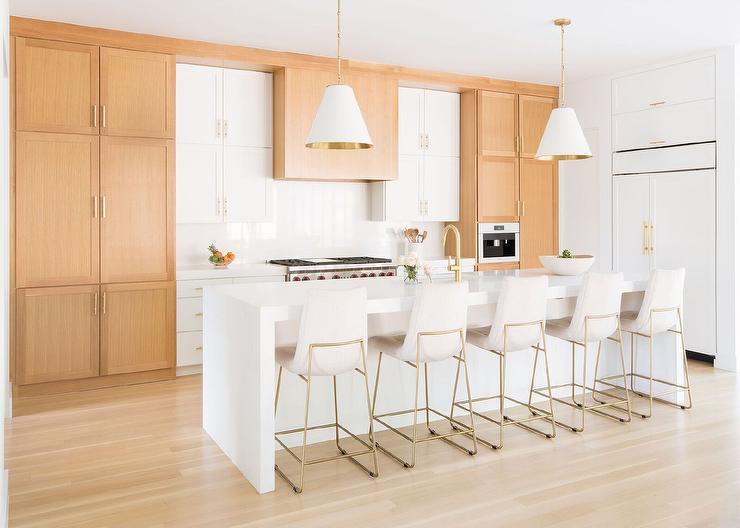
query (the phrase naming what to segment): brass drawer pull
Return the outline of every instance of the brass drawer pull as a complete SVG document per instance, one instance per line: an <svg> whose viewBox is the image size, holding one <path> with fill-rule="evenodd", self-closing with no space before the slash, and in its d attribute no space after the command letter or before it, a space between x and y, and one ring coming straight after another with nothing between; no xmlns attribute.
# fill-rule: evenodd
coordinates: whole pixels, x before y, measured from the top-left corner
<svg viewBox="0 0 740 528"><path fill-rule="evenodd" d="M195 347L195 350L198 351L202 351L203 349L203 347L202 346L199 346Z"/></svg>
<svg viewBox="0 0 740 528"><path fill-rule="evenodd" d="M203 313L202 312L198 312L194 314L197 317L202 317L203 315Z"/></svg>
<svg viewBox="0 0 740 528"><path fill-rule="evenodd" d="M659 101L655 102L649 103L649 106L653 107L662 105L666 104L666 101Z"/></svg>

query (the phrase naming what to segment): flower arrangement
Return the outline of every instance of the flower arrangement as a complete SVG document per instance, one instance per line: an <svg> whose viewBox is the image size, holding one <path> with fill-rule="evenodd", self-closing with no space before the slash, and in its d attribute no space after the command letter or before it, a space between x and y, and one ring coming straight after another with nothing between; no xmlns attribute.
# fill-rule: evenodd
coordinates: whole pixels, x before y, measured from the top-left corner
<svg viewBox="0 0 740 528"><path fill-rule="evenodd" d="M401 262L404 268L405 274L405 281L409 283L419 283L419 278L418 276L420 260L417 254L413 252L410 252L402 257Z"/></svg>

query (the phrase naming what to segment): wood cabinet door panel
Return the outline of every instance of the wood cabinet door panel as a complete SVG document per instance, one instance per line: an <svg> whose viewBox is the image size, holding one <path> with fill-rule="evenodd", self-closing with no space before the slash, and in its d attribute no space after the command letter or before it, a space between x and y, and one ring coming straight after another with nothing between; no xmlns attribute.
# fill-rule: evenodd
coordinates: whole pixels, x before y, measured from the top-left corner
<svg viewBox="0 0 740 528"><path fill-rule="evenodd" d="M373 143L373 148L360 150L330 150L305 148L305 143L326 86L336 82L336 72L288 68L284 72L274 75L275 89L275 178L282 179L335 180L343 181L394 180L397 176L398 152L398 94L397 79L388 76L363 74L348 72L343 75L343 82L352 87Z"/></svg>
<svg viewBox="0 0 740 528"><path fill-rule="evenodd" d="M520 188L521 204L520 229L520 265L521 269L542 267L539 259L539 255L552 255L557 253L558 226L557 193L558 186L557 171L557 162L537 161L523 158L520 162Z"/></svg>
<svg viewBox="0 0 740 528"><path fill-rule="evenodd" d="M121 282L167 280L174 276L174 210L174 144L171 140L103 137L101 143L101 282Z"/></svg>
<svg viewBox="0 0 740 528"><path fill-rule="evenodd" d="M16 130L97 134L100 115L95 115L99 92L99 48L94 46L18 37L16 41L15 51L16 97Z"/></svg>
<svg viewBox="0 0 740 528"><path fill-rule="evenodd" d="M96 285L29 289L18 290L16 311L17 349L17 378L19 385L83 378L97 376L99 372L99 287Z"/></svg>
<svg viewBox="0 0 740 528"><path fill-rule="evenodd" d="M518 203L520 194L519 183L519 162L518 158L494 157L478 157L478 222L513 222L518 221Z"/></svg>
<svg viewBox="0 0 740 528"><path fill-rule="evenodd" d="M175 349L174 294L174 282L164 283L112 284L102 286L100 370L103 375L117 374L169 368L173 366Z"/></svg>
<svg viewBox="0 0 740 528"><path fill-rule="evenodd" d="M102 47L100 51L100 73L101 133L105 135L141 137L173 138L175 133L175 58L171 55Z"/></svg>
<svg viewBox="0 0 740 528"><path fill-rule="evenodd" d="M482 156L506 156L513 157L517 155L517 96L513 94L483 91L478 91L478 153Z"/></svg>
<svg viewBox="0 0 740 528"><path fill-rule="evenodd" d="M519 110L518 114L519 118L520 152L520 157L530 158L534 158L552 110L557 106L557 100L546 97L523 95L519 95Z"/></svg>
<svg viewBox="0 0 740 528"><path fill-rule="evenodd" d="M16 287L31 287L97 283L99 279L99 223L96 202L99 192L99 140L97 136L27 132L18 132L16 136L15 245Z"/></svg>

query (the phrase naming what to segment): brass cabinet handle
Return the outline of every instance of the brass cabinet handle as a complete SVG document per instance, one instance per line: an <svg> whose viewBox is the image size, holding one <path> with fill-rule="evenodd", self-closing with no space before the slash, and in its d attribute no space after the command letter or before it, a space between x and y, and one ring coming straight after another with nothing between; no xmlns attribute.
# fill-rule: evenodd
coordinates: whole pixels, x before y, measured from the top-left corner
<svg viewBox="0 0 740 528"><path fill-rule="evenodd" d="M106 197L104 194L101 199L102 203L102 218L106 218Z"/></svg>
<svg viewBox="0 0 740 528"><path fill-rule="evenodd" d="M94 294L93 309L93 315L96 316L97 316L98 312L98 299L99 295L98 292L95 292Z"/></svg>
<svg viewBox="0 0 740 528"><path fill-rule="evenodd" d="M106 123L106 105L102 105L102 128L106 128L107 124Z"/></svg>
<svg viewBox="0 0 740 528"><path fill-rule="evenodd" d="M228 136L228 122L229 121L225 120L223 122L223 136L224 138Z"/></svg>
<svg viewBox="0 0 740 528"><path fill-rule="evenodd" d="M659 101L650 103L649 102L649 106L653 107L656 106L664 105L667 102L665 101Z"/></svg>
<svg viewBox="0 0 740 528"><path fill-rule="evenodd" d="M105 290L102 294L102 313L105 314L106 314L106 294Z"/></svg>
<svg viewBox="0 0 740 528"><path fill-rule="evenodd" d="M224 196L223 205L223 212L224 216L227 216L228 214L228 202L226 198Z"/></svg>
<svg viewBox="0 0 740 528"><path fill-rule="evenodd" d="M202 291L203 289L203 287L197 287L193 289L196 291Z"/></svg>
<svg viewBox="0 0 740 528"><path fill-rule="evenodd" d="M96 128L98 127L98 116L97 105L92 105L93 115L93 127Z"/></svg>
<svg viewBox="0 0 740 528"><path fill-rule="evenodd" d="M520 216L524 216L525 214L525 202L523 201L521 201L521 211Z"/></svg>
<svg viewBox="0 0 740 528"><path fill-rule="evenodd" d="M203 313L202 312L198 312L193 315L197 317L202 317L203 315Z"/></svg>
<svg viewBox="0 0 740 528"><path fill-rule="evenodd" d="M215 121L215 134L217 138L220 138L221 136L221 120L217 119Z"/></svg>
<svg viewBox="0 0 740 528"><path fill-rule="evenodd" d="M643 254L645 255L649 255L648 238L648 231L647 233L648 224L645 222L643 222Z"/></svg>
<svg viewBox="0 0 740 528"><path fill-rule="evenodd" d="M202 346L199 346L195 347L195 350L200 351L204 350L203 349L203 347Z"/></svg>
<svg viewBox="0 0 740 528"><path fill-rule="evenodd" d="M650 254L654 254L653 239L653 235L654 225L650 224L649 227L649 235L648 233L649 241L649 248Z"/></svg>

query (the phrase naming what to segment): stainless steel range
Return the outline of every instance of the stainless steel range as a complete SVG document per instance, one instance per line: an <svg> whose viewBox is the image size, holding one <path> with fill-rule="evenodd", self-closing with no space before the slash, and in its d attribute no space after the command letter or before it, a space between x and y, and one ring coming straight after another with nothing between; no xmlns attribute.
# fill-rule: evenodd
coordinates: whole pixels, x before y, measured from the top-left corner
<svg viewBox="0 0 740 528"><path fill-rule="evenodd" d="M269 263L287 267L286 281L301 281L380 277L391 277L396 275L396 267L392 263L392 259L371 257L338 257L332 258L282 259L270 260Z"/></svg>

